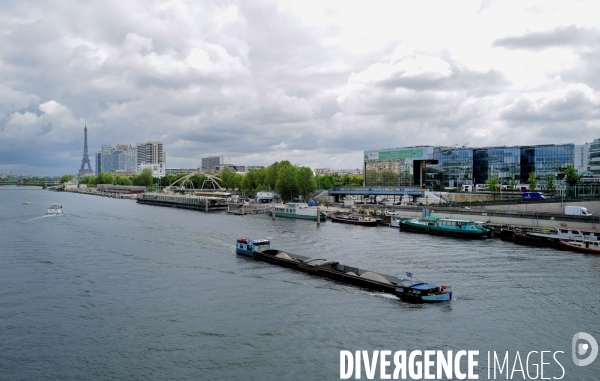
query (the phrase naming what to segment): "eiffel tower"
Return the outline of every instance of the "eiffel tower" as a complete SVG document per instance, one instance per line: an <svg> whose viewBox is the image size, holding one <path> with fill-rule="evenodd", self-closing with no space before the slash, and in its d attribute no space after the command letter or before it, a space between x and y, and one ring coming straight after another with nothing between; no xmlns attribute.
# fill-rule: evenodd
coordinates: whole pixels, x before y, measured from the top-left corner
<svg viewBox="0 0 600 381"><path fill-rule="evenodd" d="M94 175L94 171L91 169L90 160L88 155L87 134L87 125L85 125L84 132L84 153L82 161L81 167L78 173L78 177L83 177L87 175ZM87 164L88 169L86 171L85 166Z"/></svg>

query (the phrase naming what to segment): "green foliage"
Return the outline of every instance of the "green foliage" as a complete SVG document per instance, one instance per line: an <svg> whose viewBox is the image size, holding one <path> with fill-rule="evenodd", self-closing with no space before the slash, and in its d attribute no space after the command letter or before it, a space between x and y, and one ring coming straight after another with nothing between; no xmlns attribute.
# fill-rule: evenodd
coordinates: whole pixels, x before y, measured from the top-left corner
<svg viewBox="0 0 600 381"><path fill-rule="evenodd" d="M552 194L554 193L556 189L554 179L555 181L555 176L552 174L550 174L546 176L547 188L548 192Z"/></svg>
<svg viewBox="0 0 600 381"><path fill-rule="evenodd" d="M292 200L295 196L299 194L298 189L296 185L296 168L288 162L282 162L279 169L278 176L275 186L275 190L279 193L283 200Z"/></svg>
<svg viewBox="0 0 600 381"><path fill-rule="evenodd" d="M86 184L89 186L95 186L96 184L96 176L95 176L88 175L79 180L80 185L81 184Z"/></svg>
<svg viewBox="0 0 600 381"><path fill-rule="evenodd" d="M255 190L258 184L256 181L257 178L256 174L258 172L254 169L250 169L244 176L242 180L241 188L245 191L251 191Z"/></svg>
<svg viewBox="0 0 600 381"><path fill-rule="evenodd" d="M234 188L238 189L242 189L242 185L244 177L244 175L236 173L233 180Z"/></svg>
<svg viewBox="0 0 600 381"><path fill-rule="evenodd" d="M269 166L266 170L266 176L264 182L265 186L266 185L272 189L276 189L276 184L279 174L280 163L276 162Z"/></svg>
<svg viewBox="0 0 600 381"><path fill-rule="evenodd" d="M435 191L440 192L445 191L445 187L441 184L440 184L437 183L433 185L433 191Z"/></svg>
<svg viewBox="0 0 600 381"><path fill-rule="evenodd" d="M513 176L510 181L508 186L508 190L513 191L517 190L516 189L516 182Z"/></svg>
<svg viewBox="0 0 600 381"><path fill-rule="evenodd" d="M585 172L581 174L578 174L573 165L571 165L566 168L562 169L559 171L562 176L565 180L566 184L572 187L577 185L585 173Z"/></svg>
<svg viewBox="0 0 600 381"><path fill-rule="evenodd" d="M226 189L232 189L236 186L235 185L234 181L236 173L235 171L229 168L224 168L221 172L219 176L221 180L221 185Z"/></svg>
<svg viewBox="0 0 600 381"><path fill-rule="evenodd" d="M528 178L528 185L529 183L528 189L531 191L535 190L535 189L537 185L537 180L535 172L531 172Z"/></svg>
<svg viewBox="0 0 600 381"><path fill-rule="evenodd" d="M307 200L310 194L316 190L317 185L314 176L313 172L310 168L306 167L302 167L297 169L295 183L296 181L296 187L298 191L303 197L304 200Z"/></svg>
<svg viewBox="0 0 600 381"><path fill-rule="evenodd" d="M61 184L69 181L74 178L75 178L75 176L70 174L65 174L60 178L60 182Z"/></svg>
<svg viewBox="0 0 600 381"><path fill-rule="evenodd" d="M123 175L118 175L115 180L115 184L120 185L129 186L133 184L131 179Z"/></svg>
<svg viewBox="0 0 600 381"><path fill-rule="evenodd" d="M496 176L485 181L486 186L486 190L490 191L493 196L494 201L496 197L497 196L500 184L499 178Z"/></svg>
<svg viewBox="0 0 600 381"><path fill-rule="evenodd" d="M96 184L114 184L115 179L112 173L102 172L100 172L96 177Z"/></svg>
<svg viewBox="0 0 600 381"><path fill-rule="evenodd" d="M139 177L138 181L140 186L146 186L148 187L153 184L153 177L152 170L149 168L144 168L141 173L138 175Z"/></svg>

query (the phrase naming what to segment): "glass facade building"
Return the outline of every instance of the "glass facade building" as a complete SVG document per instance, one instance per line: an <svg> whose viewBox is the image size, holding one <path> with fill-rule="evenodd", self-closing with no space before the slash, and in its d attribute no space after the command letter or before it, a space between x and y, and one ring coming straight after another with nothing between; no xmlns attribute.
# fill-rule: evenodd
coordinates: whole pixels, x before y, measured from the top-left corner
<svg viewBox="0 0 600 381"><path fill-rule="evenodd" d="M442 186L448 188L457 188L463 185L484 184L486 180L497 176L502 185L509 185L513 179L516 184L526 184L531 173L536 173L537 183L541 186L546 185L546 177L552 174L555 178L555 185L559 185L558 175L560 169L574 164L575 144L468 148L426 147L412 147L373 151L365 151L364 174L364 186ZM600 139L597 139L590 150L590 163L595 159L600 173Z"/></svg>

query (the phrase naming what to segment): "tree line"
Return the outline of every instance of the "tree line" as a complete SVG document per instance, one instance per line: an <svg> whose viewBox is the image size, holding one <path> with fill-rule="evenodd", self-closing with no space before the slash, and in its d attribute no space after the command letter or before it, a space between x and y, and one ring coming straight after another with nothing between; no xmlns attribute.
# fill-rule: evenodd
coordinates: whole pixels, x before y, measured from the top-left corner
<svg viewBox="0 0 600 381"><path fill-rule="evenodd" d="M152 185L154 181L151 169L146 168L139 174L135 174L130 178L123 175L113 175L112 173L100 172L95 176L89 175L84 177L79 180L79 184L86 184L89 186L95 186L99 184L106 184L132 186L130 185L139 186L144 186L148 187ZM69 181L76 176L70 175L65 175L61 177L61 183Z"/></svg>
<svg viewBox="0 0 600 381"><path fill-rule="evenodd" d="M305 167L299 167L292 165L288 160L274 163L267 167L256 169L251 169L245 174L240 174L229 168L223 169L219 174L221 186L227 190L247 192L268 191L275 191L286 201L301 196L306 200L316 189L330 189L336 186L362 186L362 176L341 175L327 175L315 176L311 168ZM95 176L86 176L79 180L79 183L94 186L98 184L134 185L144 186L154 189L160 186L169 186L188 174L169 175L159 178L153 178L151 169L144 169L142 173L129 178L123 175L114 175L110 173L102 172ZM199 174L189 178L183 183L177 183L181 186L198 189L215 188L214 184L204 176ZM67 182L76 176L64 174L61 178L61 183Z"/></svg>

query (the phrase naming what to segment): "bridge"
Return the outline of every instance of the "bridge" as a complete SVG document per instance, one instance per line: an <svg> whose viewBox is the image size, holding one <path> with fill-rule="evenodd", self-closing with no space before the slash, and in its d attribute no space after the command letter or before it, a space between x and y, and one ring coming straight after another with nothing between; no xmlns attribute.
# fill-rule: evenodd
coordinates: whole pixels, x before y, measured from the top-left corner
<svg viewBox="0 0 600 381"><path fill-rule="evenodd" d="M423 197L425 192L416 187L335 187L327 191L331 195L349 195L376 196L380 195L391 196L408 196Z"/></svg>

